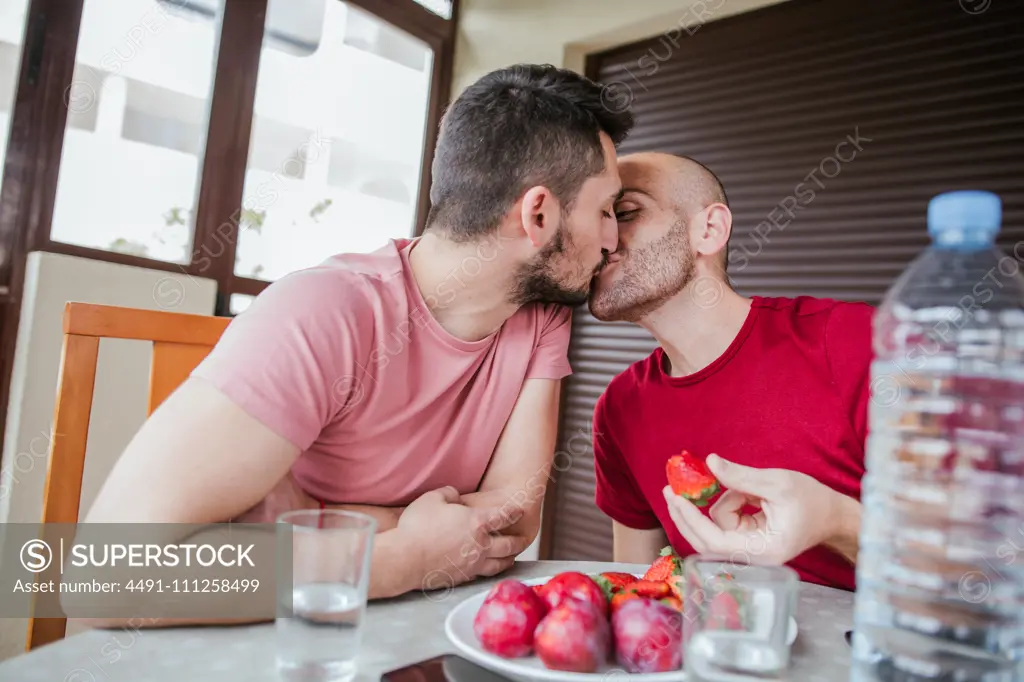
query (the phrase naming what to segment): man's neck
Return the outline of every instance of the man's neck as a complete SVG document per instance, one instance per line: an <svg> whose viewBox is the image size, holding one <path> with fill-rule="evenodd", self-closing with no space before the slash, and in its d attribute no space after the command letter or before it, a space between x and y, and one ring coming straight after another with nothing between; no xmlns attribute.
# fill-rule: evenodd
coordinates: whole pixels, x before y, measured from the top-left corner
<svg viewBox="0 0 1024 682"><path fill-rule="evenodd" d="M409 260L413 279L426 303L430 313L450 335L466 341L480 340L497 331L505 321L515 313L518 307L508 301L510 257L502 248L499 236L476 243L455 244L427 231L418 241L410 253Z"/></svg>
<svg viewBox="0 0 1024 682"><path fill-rule="evenodd" d="M743 326L750 311L751 301L722 284L705 287L706 291L694 290L693 286L699 286L708 282L707 278L699 278L658 309L641 320L640 324L652 334L662 348L671 366L665 369L672 376L678 377L693 374L708 366L725 353Z"/></svg>

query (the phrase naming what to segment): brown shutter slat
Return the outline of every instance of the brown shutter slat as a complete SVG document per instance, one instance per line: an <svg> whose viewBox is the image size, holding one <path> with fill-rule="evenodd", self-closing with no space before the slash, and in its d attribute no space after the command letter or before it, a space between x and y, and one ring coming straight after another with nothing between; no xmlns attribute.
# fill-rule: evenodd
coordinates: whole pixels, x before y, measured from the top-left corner
<svg viewBox="0 0 1024 682"><path fill-rule="evenodd" d="M928 241L925 220L928 199L940 192L964 188L992 190L1003 198L1004 221L1000 245L1009 252L1024 236L1024 42L1024 2L993 2L980 14L968 14L957 1L913 0L792 0L761 10L705 24L692 35L681 34L675 47L656 38L594 56L587 69L600 81L631 87L637 126L620 153L655 150L686 154L710 166L723 179L734 215L730 275L737 290L746 295L791 296L810 295L876 303ZM582 308L575 311L570 357L575 373L566 383L560 449L572 455L572 465L558 477L550 558L610 560L612 522L593 506L593 452L567 440L590 427L594 404L613 377L654 350L655 341L638 326L598 323ZM822 160L836 155L836 145L857 131L868 140L852 161L839 163L839 173L830 179L820 170ZM781 203L803 183L816 194L787 218ZM814 170L823 188L805 179ZM848 144L839 151L848 158L853 150ZM769 226L770 215L780 219L779 226Z"/></svg>

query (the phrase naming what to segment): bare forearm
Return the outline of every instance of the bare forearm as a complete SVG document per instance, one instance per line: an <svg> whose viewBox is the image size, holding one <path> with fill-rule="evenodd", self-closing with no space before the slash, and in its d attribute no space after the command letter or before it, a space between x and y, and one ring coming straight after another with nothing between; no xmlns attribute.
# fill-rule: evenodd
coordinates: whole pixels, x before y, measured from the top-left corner
<svg viewBox="0 0 1024 682"><path fill-rule="evenodd" d="M501 510L504 516L511 519L519 518L512 526L504 530L501 534L535 537L540 527L540 511L543 499L533 499L514 488L503 488L466 494L461 496L461 500L466 506L474 508L492 508ZM365 514L375 519L378 525L377 530L378 534L397 528L398 520L406 507L388 507L354 504L326 505L325 509L334 509Z"/></svg>
<svg viewBox="0 0 1024 682"><path fill-rule="evenodd" d="M670 543L663 529L638 530L630 528L617 522L613 522L613 561L624 563L649 564L656 560L663 548Z"/></svg>
<svg viewBox="0 0 1024 682"><path fill-rule="evenodd" d="M825 545L831 549L841 555L848 561L855 564L857 560L859 549L859 537L861 521L862 506L860 502L850 497L842 496L834 535Z"/></svg>
<svg viewBox="0 0 1024 682"><path fill-rule="evenodd" d="M399 596L413 590L428 587L424 585L429 577L420 557L397 530L393 529L376 534L374 540L368 599L373 600Z"/></svg>
<svg viewBox="0 0 1024 682"><path fill-rule="evenodd" d="M397 527L398 520L405 507L389 507L355 504L339 504L337 505L325 505L326 509L347 511L364 514L374 518L377 523L377 534L382 533L393 529Z"/></svg>
<svg viewBox="0 0 1024 682"><path fill-rule="evenodd" d="M183 524L146 524L147 558L133 556L127 561L112 559L100 565L93 560L69 562L61 577L62 583L110 585L110 591L99 600L91 591L60 590L60 605L70 619L95 628L153 628L183 626L225 625L266 622L274 619L280 587L274 527L263 524L193 524L192 530ZM74 542L77 547L95 547L107 544L102 524L79 524ZM204 562L199 559L202 547L212 552L216 560ZM163 556L149 556L150 546L165 547Z"/></svg>
<svg viewBox="0 0 1024 682"><path fill-rule="evenodd" d="M502 516L508 519L516 519L513 524L502 531L502 535L515 535L534 540L539 532L541 523L541 510L543 497L530 496L524 488L506 487L466 494L462 496L463 503L472 508L490 508L500 510Z"/></svg>
<svg viewBox="0 0 1024 682"><path fill-rule="evenodd" d="M68 618L68 624L74 623L86 627L98 629L121 629L138 631L142 629L176 627L195 627L254 624L273 621L271 617L259 618L214 618L204 619L166 618L111 617L107 618Z"/></svg>

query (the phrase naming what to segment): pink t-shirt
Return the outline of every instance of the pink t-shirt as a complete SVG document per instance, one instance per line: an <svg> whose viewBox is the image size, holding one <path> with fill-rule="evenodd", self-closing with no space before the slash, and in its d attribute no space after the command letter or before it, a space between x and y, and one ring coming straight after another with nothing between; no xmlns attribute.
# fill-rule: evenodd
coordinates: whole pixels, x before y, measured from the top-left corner
<svg viewBox="0 0 1024 682"><path fill-rule="evenodd" d="M232 321L218 344L192 375L209 381L252 416L302 450L292 470L297 482L311 495L329 503L404 505L429 490L451 484L463 494L477 490L525 378L560 379L571 373L567 357L572 311L564 306L532 304L520 308L498 331L481 341L465 342L447 333L432 316L409 271L408 254L417 240L396 240L373 253L338 255L315 267L291 274L270 285L246 311ZM467 282L457 277L438 288L442 303Z"/></svg>

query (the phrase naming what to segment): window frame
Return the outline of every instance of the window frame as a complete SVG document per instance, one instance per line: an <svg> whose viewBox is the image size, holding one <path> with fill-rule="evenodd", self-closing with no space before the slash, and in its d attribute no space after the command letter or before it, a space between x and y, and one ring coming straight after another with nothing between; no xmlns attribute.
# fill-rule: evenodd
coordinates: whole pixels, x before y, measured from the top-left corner
<svg viewBox="0 0 1024 682"><path fill-rule="evenodd" d="M50 235L67 114L64 97L72 82L84 0L31 0L29 7L0 200L0 249L9 256L0 266L0 306L19 308L25 259L29 251L44 251L212 279L217 282L216 315L229 316L231 294L259 295L271 282L233 273L255 101L268 0L225 0L220 30L192 234L190 262L183 264L56 241ZM450 20L438 15L413 0L342 0L424 41L434 52L413 236L422 233L429 208L430 171L438 127L450 95L459 2L454 0ZM0 341L0 353L13 355L13 339ZM17 315L4 314L4 330L17 325Z"/></svg>
<svg viewBox="0 0 1024 682"><path fill-rule="evenodd" d="M212 279L217 282L216 316L230 316L231 294L259 295L271 282L235 275L234 262L239 226L234 217L241 207L268 0L226 0L221 23L193 229L190 263L182 264L55 241L50 235L68 111L66 97L73 80L84 0L29 0L0 191L0 414L7 414L28 252L43 251ZM344 0L427 43L434 51L416 216L412 237L422 233L429 207L430 172L440 120L450 96L460 0L452 0L451 19L445 19L412 0ZM210 258L210 267L198 267L203 258Z"/></svg>

